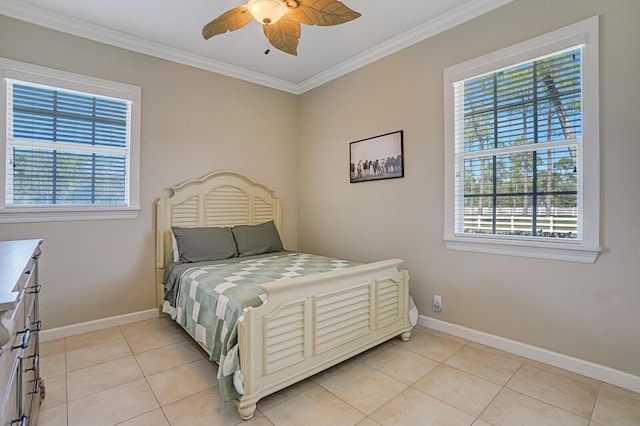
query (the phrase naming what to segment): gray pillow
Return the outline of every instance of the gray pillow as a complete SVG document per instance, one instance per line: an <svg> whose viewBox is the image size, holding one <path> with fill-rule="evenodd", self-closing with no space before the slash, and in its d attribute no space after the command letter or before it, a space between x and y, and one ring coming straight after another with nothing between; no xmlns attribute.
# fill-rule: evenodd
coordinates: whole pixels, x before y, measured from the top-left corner
<svg viewBox="0 0 640 426"><path fill-rule="evenodd" d="M219 227L200 227L188 228L172 227L172 231L176 239L179 255L179 263L185 263L225 259L237 256L237 251L231 228L227 227L223 228Z"/></svg>
<svg viewBox="0 0 640 426"><path fill-rule="evenodd" d="M283 251L283 246L277 229L273 221L269 221L258 225L240 225L232 227L232 232L235 240L239 256L241 257L279 251Z"/></svg>

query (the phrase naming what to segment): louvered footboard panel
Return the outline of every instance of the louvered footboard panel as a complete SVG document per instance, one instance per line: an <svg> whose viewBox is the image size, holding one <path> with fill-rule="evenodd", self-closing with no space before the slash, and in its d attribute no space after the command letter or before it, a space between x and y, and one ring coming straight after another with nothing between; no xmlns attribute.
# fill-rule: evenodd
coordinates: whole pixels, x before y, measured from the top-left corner
<svg viewBox="0 0 640 426"><path fill-rule="evenodd" d="M273 315L267 318L265 322L265 334L267 343L264 356L265 362L264 368L266 373L269 374L283 368L304 360L304 329L305 303L302 301L298 303L291 304L279 310Z"/></svg>
<svg viewBox="0 0 640 426"><path fill-rule="evenodd" d="M378 282L376 287L377 295L376 317L377 321L376 328L378 329L394 323L398 321L400 315L401 305L399 298L398 282L391 280L386 280L381 282Z"/></svg>
<svg viewBox="0 0 640 426"><path fill-rule="evenodd" d="M346 342L369 333L371 329L371 313L370 309L371 297L370 284L352 288L347 291L341 291L320 296L314 298L315 318L315 329L316 337L314 354L319 354L341 345Z"/></svg>

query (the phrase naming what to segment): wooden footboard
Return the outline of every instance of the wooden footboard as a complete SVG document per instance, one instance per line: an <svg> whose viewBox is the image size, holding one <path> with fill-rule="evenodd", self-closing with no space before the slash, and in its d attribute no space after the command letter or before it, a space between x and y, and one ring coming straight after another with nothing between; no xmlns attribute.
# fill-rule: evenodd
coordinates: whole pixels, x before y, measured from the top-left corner
<svg viewBox="0 0 640 426"><path fill-rule="evenodd" d="M321 371L398 335L404 340L409 340L411 327L408 318L408 272L397 269L402 260L393 259L340 270L276 281L262 285L268 297L264 304L256 308L246 309L239 322L239 336L241 371L243 376L244 394L238 401L238 407L241 417L246 420L252 417L259 399Z"/></svg>

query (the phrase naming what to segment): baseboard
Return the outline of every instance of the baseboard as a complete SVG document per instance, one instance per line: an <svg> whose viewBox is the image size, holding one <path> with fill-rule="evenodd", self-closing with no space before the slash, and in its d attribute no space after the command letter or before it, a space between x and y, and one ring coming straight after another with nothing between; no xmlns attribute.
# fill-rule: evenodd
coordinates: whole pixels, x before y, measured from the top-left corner
<svg viewBox="0 0 640 426"><path fill-rule="evenodd" d="M158 308L101 319L61 327L50 329L45 329L40 332L40 340L42 342L98 330L127 324L152 318L158 317Z"/></svg>
<svg viewBox="0 0 640 426"><path fill-rule="evenodd" d="M636 392L640 392L640 377L598 364L587 361L520 342L472 329L425 316L420 314L417 324L439 331L521 356L579 374Z"/></svg>

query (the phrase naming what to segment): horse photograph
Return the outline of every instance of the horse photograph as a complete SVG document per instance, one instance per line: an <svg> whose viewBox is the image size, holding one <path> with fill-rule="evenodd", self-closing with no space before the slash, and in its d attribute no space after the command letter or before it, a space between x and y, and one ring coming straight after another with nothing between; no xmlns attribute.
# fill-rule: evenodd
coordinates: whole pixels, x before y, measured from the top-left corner
<svg viewBox="0 0 640 426"><path fill-rule="evenodd" d="M403 130L394 132L349 143L350 145L350 183L353 183L376 180L397 178L404 177L403 148Z"/></svg>

